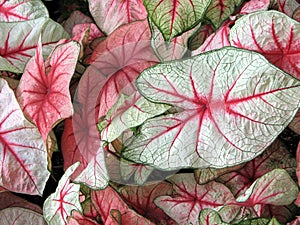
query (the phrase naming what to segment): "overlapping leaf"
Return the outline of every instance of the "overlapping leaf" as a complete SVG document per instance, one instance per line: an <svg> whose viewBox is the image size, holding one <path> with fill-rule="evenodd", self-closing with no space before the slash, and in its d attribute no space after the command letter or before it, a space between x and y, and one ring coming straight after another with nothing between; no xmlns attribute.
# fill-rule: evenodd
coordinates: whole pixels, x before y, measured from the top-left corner
<svg viewBox="0 0 300 225"><path fill-rule="evenodd" d="M169 196L165 196L157 197L154 202L166 213L179 224L184 225L193 224L197 224L199 214L202 209L207 208L215 208L226 204L234 201L234 197L228 188L224 185L213 181L207 184L203 185L198 185L195 180L192 174L177 174L169 179L173 186L173 193Z"/></svg>
<svg viewBox="0 0 300 225"><path fill-rule="evenodd" d="M143 4L142 0L128 0L120 1L108 0L104 1L100 0L89 0L89 8L92 15L97 24L103 32L109 35L120 26L138 20L142 20L147 17L147 13Z"/></svg>
<svg viewBox="0 0 300 225"><path fill-rule="evenodd" d="M137 86L142 95L152 101L171 104L181 109L179 113L158 117L146 121L133 141L123 150L123 156L136 162L144 163L164 169L172 169L186 167L205 167L211 165L215 167L225 167L238 164L252 159L262 152L290 122L298 109L300 96L300 82L272 66L260 54L229 47L200 55L186 60L157 65L144 71L137 80Z"/></svg>
<svg viewBox="0 0 300 225"><path fill-rule="evenodd" d="M239 13L242 14L247 14L260 10L267 10L271 3L270 0L251 0L253 1L246 2L241 9Z"/></svg>
<svg viewBox="0 0 300 225"><path fill-rule="evenodd" d="M262 54L273 64L288 73L299 79L300 77L300 53L299 55L300 47L300 31L300 24L286 15L276 11L261 11L244 16L238 20L230 31L230 41L233 46L250 50L256 51Z"/></svg>
<svg viewBox="0 0 300 225"><path fill-rule="evenodd" d="M50 174L47 169L47 154L45 145L41 136L37 128L32 124L26 120L15 97L14 92L9 88L7 83L4 79L0 78L0 159L0 185L8 190L21 193L34 194L42 195L45 185ZM16 179L16 177L22 177L22 179Z"/></svg>
<svg viewBox="0 0 300 225"><path fill-rule="evenodd" d="M47 224L44 219L42 215L30 210L22 208L16 207L9 207L11 208L7 208L0 211L0 221L1 225L10 225L15 224L13 225L33 224L45 225Z"/></svg>
<svg viewBox="0 0 300 225"><path fill-rule="evenodd" d="M44 203L43 210L43 214L45 219L49 225L58 225L56 224L66 225L68 224L67 217L71 215L72 210L76 210L81 212L82 210L79 200L79 193L80 185L78 184L70 183L70 178L71 174L75 171L79 164L78 162L67 169L62 177L59 182L55 192L48 197Z"/></svg>
<svg viewBox="0 0 300 225"><path fill-rule="evenodd" d="M69 43L58 45L48 58L44 64L42 53L41 44L38 45L35 56L28 63L19 85L16 91L17 98L24 112L29 118L32 121L36 124L45 142L48 135L54 125L59 121L72 115L73 111L69 89L69 83L75 69L80 48L79 44L76 42L69 42Z"/></svg>
<svg viewBox="0 0 300 225"><path fill-rule="evenodd" d="M70 37L64 30L63 27L48 18L41 17L36 19L27 21L19 22L13 22L9 23L5 22L0 22L1 31L0 36L0 70L7 70L13 72L21 73L24 69L27 62L34 54L40 35L43 46L43 52L44 56L49 55L54 46L56 42L62 39Z"/></svg>
<svg viewBox="0 0 300 225"><path fill-rule="evenodd" d="M282 12L288 16L291 17L293 16L294 12L300 5L296 0L277 0L278 9L281 13Z"/></svg>
<svg viewBox="0 0 300 225"><path fill-rule="evenodd" d="M0 21L9 22L20 21L24 21L34 19L41 17L49 17L47 9L41 0L1 0L0 5Z"/></svg>
<svg viewBox="0 0 300 225"><path fill-rule="evenodd" d="M145 0L143 1L148 13L148 16L155 25L161 32L165 40L169 41L173 38L194 27L198 24L204 15L206 10L210 3L210 0L173 0L175 1L167 0Z"/></svg>

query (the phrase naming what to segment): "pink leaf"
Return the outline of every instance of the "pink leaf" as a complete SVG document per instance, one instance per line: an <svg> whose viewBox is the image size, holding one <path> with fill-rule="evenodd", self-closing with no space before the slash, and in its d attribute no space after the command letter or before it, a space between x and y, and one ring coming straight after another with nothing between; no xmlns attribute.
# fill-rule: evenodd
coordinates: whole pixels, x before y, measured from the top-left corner
<svg viewBox="0 0 300 225"><path fill-rule="evenodd" d="M49 17L47 9L43 3L42 1L36 0L1 0L0 5L0 21L10 22L19 21L24 21L34 19L41 17Z"/></svg>
<svg viewBox="0 0 300 225"><path fill-rule="evenodd" d="M30 60L27 65L16 92L18 100L24 112L37 126L45 142L50 131L57 122L72 115L73 111L72 106L69 89L69 83L75 69L80 48L76 42L70 42L66 44L58 45L49 57L44 64L41 50L41 43L38 47L36 51L35 57Z"/></svg>
<svg viewBox="0 0 300 225"><path fill-rule="evenodd" d="M74 39L78 40L78 37L80 37L80 35L88 29L89 30L89 34L88 39L89 43L90 43L96 38L105 36L103 34L97 27L94 23L86 23L84 24L78 24L73 27L72 31L72 35Z"/></svg>
<svg viewBox="0 0 300 225"><path fill-rule="evenodd" d="M84 216L80 213L77 211L73 211L71 217L69 219L68 225L98 225L100 224L95 221L89 218Z"/></svg>
<svg viewBox="0 0 300 225"><path fill-rule="evenodd" d="M300 135L300 110L299 110L292 121L289 125L289 128L292 130L296 133Z"/></svg>
<svg viewBox="0 0 300 225"><path fill-rule="evenodd" d="M120 224L125 225L129 224L134 225L140 225L153 224L148 220L139 215L128 207L127 205L113 189L109 187L106 188L106 189L98 191L92 191L91 194L92 201L96 209L99 213L100 214L102 219L106 225L117 224L118 224L116 219L119 219L110 214L112 213L117 213L119 218L122 222ZM114 212L116 210L119 212Z"/></svg>
<svg viewBox="0 0 300 225"><path fill-rule="evenodd" d="M299 142L296 154L297 164L296 173L298 181L298 185L300 186L300 142ZM298 195L298 196L295 202L296 205L299 206L300 206L300 191Z"/></svg>
<svg viewBox="0 0 300 225"><path fill-rule="evenodd" d="M70 183L70 178L71 174L75 171L79 164L78 162L67 169L65 173L60 180L57 187L55 192L48 197L44 203L43 210L43 214L45 219L49 225L58 225L56 224L67 225L67 217L71 215L72 210L76 210L81 212L82 210L79 200L79 193L80 185L78 184Z"/></svg>
<svg viewBox="0 0 300 225"><path fill-rule="evenodd" d="M294 174L296 165L296 161L291 154L287 149L283 143L277 140L266 149L264 153L246 164L243 168L237 171L231 172L222 176L218 178L218 181L224 183L228 187L229 187L232 192L235 196L241 195L248 188L249 188L253 181L257 179L263 175L277 168L285 169L290 175Z"/></svg>
<svg viewBox="0 0 300 225"><path fill-rule="evenodd" d="M155 199L155 204L159 206L166 213L180 225L197 224L199 214L202 209L207 208L215 208L226 204L234 201L234 197L228 188L222 184L213 181L207 184L203 185L198 185L195 180L192 174L177 174L169 179L173 186L173 193L169 196L162 196Z"/></svg>
<svg viewBox="0 0 300 225"><path fill-rule="evenodd" d="M81 11L76 10L74 11L73 11L69 17L64 21L63 25L64 29L68 32L69 35L72 35L72 31L75 25L76 26L78 24L89 24L93 23L93 20L88 16L82 13Z"/></svg>
<svg viewBox="0 0 300 225"><path fill-rule="evenodd" d="M259 52L265 56L271 63L288 73L300 79L300 59L299 55L300 47L300 34L297 29L300 29L300 24L287 16L276 11L261 11L243 16L238 20L230 31L230 41L232 45L237 47Z"/></svg>
<svg viewBox="0 0 300 225"><path fill-rule="evenodd" d="M240 14L247 14L255 12L259 10L268 10L268 9L270 5L270 0L252 0L250 1L245 3L241 9L240 12Z"/></svg>
<svg viewBox="0 0 300 225"><path fill-rule="evenodd" d="M27 21L19 22L12 22L8 23L6 22L0 23L2 35L2 37L0 40L0 60L1 64L0 70L9 70L9 71L21 73L24 69L27 62L34 54L40 35L43 47L43 52L44 56L49 55L53 48L56 42L62 39L70 37L68 35L60 25L48 18L41 17L37 19ZM11 68L3 68L7 63Z"/></svg>
<svg viewBox="0 0 300 225"><path fill-rule="evenodd" d="M89 63L99 70L99 71L105 79L103 84L98 85L98 93L100 97L98 101L101 102L98 119L105 115L118 99L121 92L128 95L132 93L136 90L135 88L134 81L143 70L157 63L158 61L150 45L151 34L148 25L147 20L144 20L125 25L119 28L106 39L97 46L90 58Z"/></svg>
<svg viewBox="0 0 300 225"><path fill-rule="evenodd" d="M50 174L47 169L47 154L45 145L41 136L38 130L35 126L25 119L23 114L12 90L8 86L7 82L0 77L0 159L0 185L5 188L12 191L22 193L42 195L47 180ZM23 178L21 179L16 179L16 176Z"/></svg>
<svg viewBox="0 0 300 225"><path fill-rule="evenodd" d="M198 49L192 52L192 54L193 56L204 52L212 50L221 48L226 46L230 46L230 44L228 38L230 28L228 27L234 23L234 21L230 20L225 23L214 33L210 35Z"/></svg>
<svg viewBox="0 0 300 225"><path fill-rule="evenodd" d="M12 208L7 208L3 210L0 211L0 224L3 225L10 225L15 224L13 225L26 224L32 224L47 225L42 215L30 210L22 208L16 207L10 207Z"/></svg>
<svg viewBox="0 0 300 225"><path fill-rule="evenodd" d="M154 198L165 195L172 195L172 185L166 182L161 183L153 184L145 186L125 186L121 188L120 192L123 198L129 205L133 206L136 211L140 214L148 218L156 224L168 224L171 222L169 217L159 208L154 204Z"/></svg>
<svg viewBox="0 0 300 225"><path fill-rule="evenodd" d="M294 12L300 5L296 0L277 0L278 7L278 11L282 12L287 15L287 16L292 17L292 16Z"/></svg>
<svg viewBox="0 0 300 225"><path fill-rule="evenodd" d="M297 8L294 12L292 18L297 21L300 22L300 6L298 7Z"/></svg>
<svg viewBox="0 0 300 225"><path fill-rule="evenodd" d="M110 34L120 26L124 24L127 24L137 20L142 20L147 17L147 13L143 4L142 0L128 0L120 1L108 0L104 1L100 0L89 0L89 8L91 13L100 29L108 35Z"/></svg>

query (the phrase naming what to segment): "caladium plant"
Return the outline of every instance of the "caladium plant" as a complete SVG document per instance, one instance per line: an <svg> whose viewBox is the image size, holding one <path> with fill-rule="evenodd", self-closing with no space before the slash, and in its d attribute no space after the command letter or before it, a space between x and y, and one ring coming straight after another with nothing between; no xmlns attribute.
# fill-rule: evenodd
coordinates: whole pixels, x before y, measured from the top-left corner
<svg viewBox="0 0 300 225"><path fill-rule="evenodd" d="M49 10L41 0L0 0L0 129L0 224L94 225L101 224L141 225L254 224L298 224L300 213L299 204L300 131L299 114L300 110L299 25L300 4L295 0L251 1L235 0L125 0L121 1L77 0L68 5L67 1L61 1L58 8ZM70 16L66 18L66 7Z"/></svg>

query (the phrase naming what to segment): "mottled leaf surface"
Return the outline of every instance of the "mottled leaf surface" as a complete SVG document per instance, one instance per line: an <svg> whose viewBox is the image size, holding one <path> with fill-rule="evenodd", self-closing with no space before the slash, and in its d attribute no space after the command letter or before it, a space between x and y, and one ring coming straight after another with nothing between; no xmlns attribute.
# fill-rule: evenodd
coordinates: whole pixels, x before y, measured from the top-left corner
<svg viewBox="0 0 300 225"><path fill-rule="evenodd" d="M42 195L46 183L50 174L47 169L47 154L45 145L41 136L37 128L25 118L16 99L13 91L9 88L7 83L4 79L0 78L0 159L0 185L8 190L21 193ZM16 179L16 177L20 177L23 179Z"/></svg>
<svg viewBox="0 0 300 225"><path fill-rule="evenodd" d="M181 109L180 112L147 120L141 128L140 132L130 144L122 152L124 157L140 163L145 163L163 169L172 169L186 167L205 167L209 165L220 168L238 164L253 159L272 143L278 134L289 124L299 107L300 87L300 82L272 66L260 54L228 47L216 51L208 52L192 58L158 65L143 71L136 82L140 93L151 101L171 104Z"/></svg>
<svg viewBox="0 0 300 225"><path fill-rule="evenodd" d="M69 43L58 45L45 62L43 61L41 44L38 45L35 56L29 61L23 74L19 85L16 91L17 98L26 116L37 125L44 140L46 140L49 133L54 125L61 120L70 117L73 113L73 109L69 89L70 80L74 72L78 57L80 48L79 44L76 42L69 42Z"/></svg>
<svg viewBox="0 0 300 225"><path fill-rule="evenodd" d="M258 12L246 15L237 20L235 24L230 31L230 41L233 47L234 46L258 52L262 54L273 64L288 73L299 79L300 77L300 57L299 53L300 49L300 24L284 14L276 11L260 11Z"/></svg>

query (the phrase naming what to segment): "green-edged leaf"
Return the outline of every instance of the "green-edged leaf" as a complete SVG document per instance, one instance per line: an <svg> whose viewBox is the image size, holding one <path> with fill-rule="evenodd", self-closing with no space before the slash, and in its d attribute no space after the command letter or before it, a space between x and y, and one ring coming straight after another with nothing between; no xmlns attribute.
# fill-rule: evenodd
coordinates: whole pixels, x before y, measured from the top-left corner
<svg viewBox="0 0 300 225"><path fill-rule="evenodd" d="M41 39L43 47L43 53L44 57L48 56L54 47L56 42L69 36L64 30L62 26L52 20L48 18L41 17L41 18L31 20L27 21L6 23L8 22L0 22L1 31L0 34L0 70L5 70L19 73L23 72L25 66L28 60L34 55L37 44L40 36L41 36Z"/></svg>
<svg viewBox="0 0 300 225"><path fill-rule="evenodd" d="M148 13L148 16L151 20L158 28L161 32L165 40L169 41L173 38L194 27L199 23L206 11L206 10L210 3L210 0L143 0L144 4Z"/></svg>
<svg viewBox="0 0 300 225"><path fill-rule="evenodd" d="M106 118L108 125L102 132L102 139L111 142L117 138L127 129L141 125L144 122L148 119L161 114L168 110L171 106L164 104L160 104L151 102L146 99L137 92L134 93L134 94L128 97L122 96L120 97L118 102L116 103L116 107L113 107L110 111L112 112L110 116Z"/></svg>
<svg viewBox="0 0 300 225"><path fill-rule="evenodd" d="M68 225L67 217L71 215L72 210L76 210L82 213L82 210L79 199L79 193L80 185L78 184L70 183L70 177L79 165L79 163L75 163L67 169L62 177L59 182L55 192L48 197L44 203L43 210L43 214L45 219L49 225Z"/></svg>
<svg viewBox="0 0 300 225"><path fill-rule="evenodd" d="M300 92L300 81L288 75L272 65L260 54L230 47L226 47L219 50L211 51L189 59L161 64L145 70L141 74L138 78L136 84L142 95L152 101L170 104L180 108L180 112L147 120L142 126L139 133L131 143L127 143L127 147L122 152L124 157L139 163L145 163L155 167L168 170L186 167L206 167L210 166L220 168L236 165L254 158L273 142L276 137L289 123L299 108Z"/></svg>
<svg viewBox="0 0 300 225"><path fill-rule="evenodd" d="M259 178L245 191L245 193L238 197L235 201L242 203L247 206L253 206L257 204L285 205L291 204L297 197L298 192L298 188L296 184L285 170L281 169L275 169Z"/></svg>
<svg viewBox="0 0 300 225"><path fill-rule="evenodd" d="M222 220L221 216L215 211L207 208L208 209L205 209L201 210L199 217L199 225L227 225L227 223L224 223Z"/></svg>

